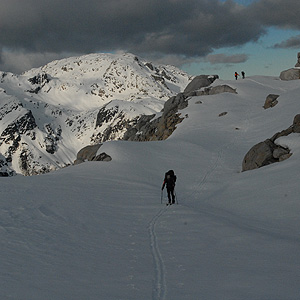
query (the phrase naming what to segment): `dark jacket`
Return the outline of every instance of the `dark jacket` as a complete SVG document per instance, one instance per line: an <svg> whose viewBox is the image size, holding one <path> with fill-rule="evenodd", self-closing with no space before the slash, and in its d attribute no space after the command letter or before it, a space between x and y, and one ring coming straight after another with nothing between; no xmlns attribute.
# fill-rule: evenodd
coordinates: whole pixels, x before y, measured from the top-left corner
<svg viewBox="0 0 300 300"><path fill-rule="evenodd" d="M167 189L169 190L173 190L175 186L176 180L177 179L176 175L175 175L173 170L169 170L165 175L164 181L163 184L162 188L163 190L166 184Z"/></svg>

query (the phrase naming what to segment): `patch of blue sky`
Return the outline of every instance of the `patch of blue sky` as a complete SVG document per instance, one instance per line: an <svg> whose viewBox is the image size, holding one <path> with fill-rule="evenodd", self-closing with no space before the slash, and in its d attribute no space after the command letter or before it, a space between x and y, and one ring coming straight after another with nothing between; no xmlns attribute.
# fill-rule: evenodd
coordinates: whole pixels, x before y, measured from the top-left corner
<svg viewBox="0 0 300 300"><path fill-rule="evenodd" d="M297 53L300 52L300 49L284 48L275 48L274 45L282 42L292 37L300 34L300 31L292 30L283 30L272 27L267 29L266 34L261 37L257 42L250 42L244 45L234 47L230 47L215 49L212 55L222 54L228 56L228 57L243 54L247 55L247 59L245 62L237 63L217 63L213 64L204 58L200 61L181 67L187 72L192 75L209 74L218 74L222 80L234 79L234 71L240 72L245 71L248 76L260 75L269 76L279 76L281 71L294 67L297 61Z"/></svg>

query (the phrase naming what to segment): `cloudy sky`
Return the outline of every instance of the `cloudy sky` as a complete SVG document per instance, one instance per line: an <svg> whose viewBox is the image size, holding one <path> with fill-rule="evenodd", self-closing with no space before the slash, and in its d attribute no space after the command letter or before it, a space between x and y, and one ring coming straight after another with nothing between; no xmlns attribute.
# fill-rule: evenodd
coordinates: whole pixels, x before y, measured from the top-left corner
<svg viewBox="0 0 300 300"><path fill-rule="evenodd" d="M244 70L247 75L271 75L278 76L281 70L295 66L300 48L300 0L83 0L0 0L0 70L20 73L33 67L37 67L59 58L98 52L130 52L156 63L173 64L193 75L200 74L218 74L222 79L232 79L234 71Z"/></svg>

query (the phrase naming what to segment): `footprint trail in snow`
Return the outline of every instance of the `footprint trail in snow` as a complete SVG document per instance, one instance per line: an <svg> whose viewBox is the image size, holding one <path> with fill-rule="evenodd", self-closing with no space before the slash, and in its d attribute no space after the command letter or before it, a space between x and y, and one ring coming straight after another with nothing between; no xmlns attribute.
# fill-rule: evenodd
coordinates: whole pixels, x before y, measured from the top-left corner
<svg viewBox="0 0 300 300"><path fill-rule="evenodd" d="M167 287L166 288L165 270L165 266L159 248L155 229L158 219L163 215L167 208L164 208L157 213L150 222L149 227L150 241L151 251L153 258L155 269L155 276L153 284L152 299L155 300L164 300L166 295Z"/></svg>

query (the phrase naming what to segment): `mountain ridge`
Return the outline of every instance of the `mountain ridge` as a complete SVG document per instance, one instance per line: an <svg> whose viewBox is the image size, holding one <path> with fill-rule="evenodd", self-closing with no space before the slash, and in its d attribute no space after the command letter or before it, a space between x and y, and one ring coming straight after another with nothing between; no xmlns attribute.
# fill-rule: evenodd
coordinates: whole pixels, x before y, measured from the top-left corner
<svg viewBox="0 0 300 300"><path fill-rule="evenodd" d="M132 122L142 115L158 113L163 108L165 101L184 89L187 84L191 81L192 77L175 67L171 66L157 66L130 53L122 54L103 54L99 53L57 60L39 68L35 68L18 75L10 73L0 72L0 132L1 174L10 175L17 173L25 175L32 175L48 172L72 164L76 158L77 152L85 146L113 139L120 139ZM103 125L97 124L97 117L102 109L105 114ZM108 118L112 113L116 116ZM106 134L102 132L108 128Z"/></svg>

